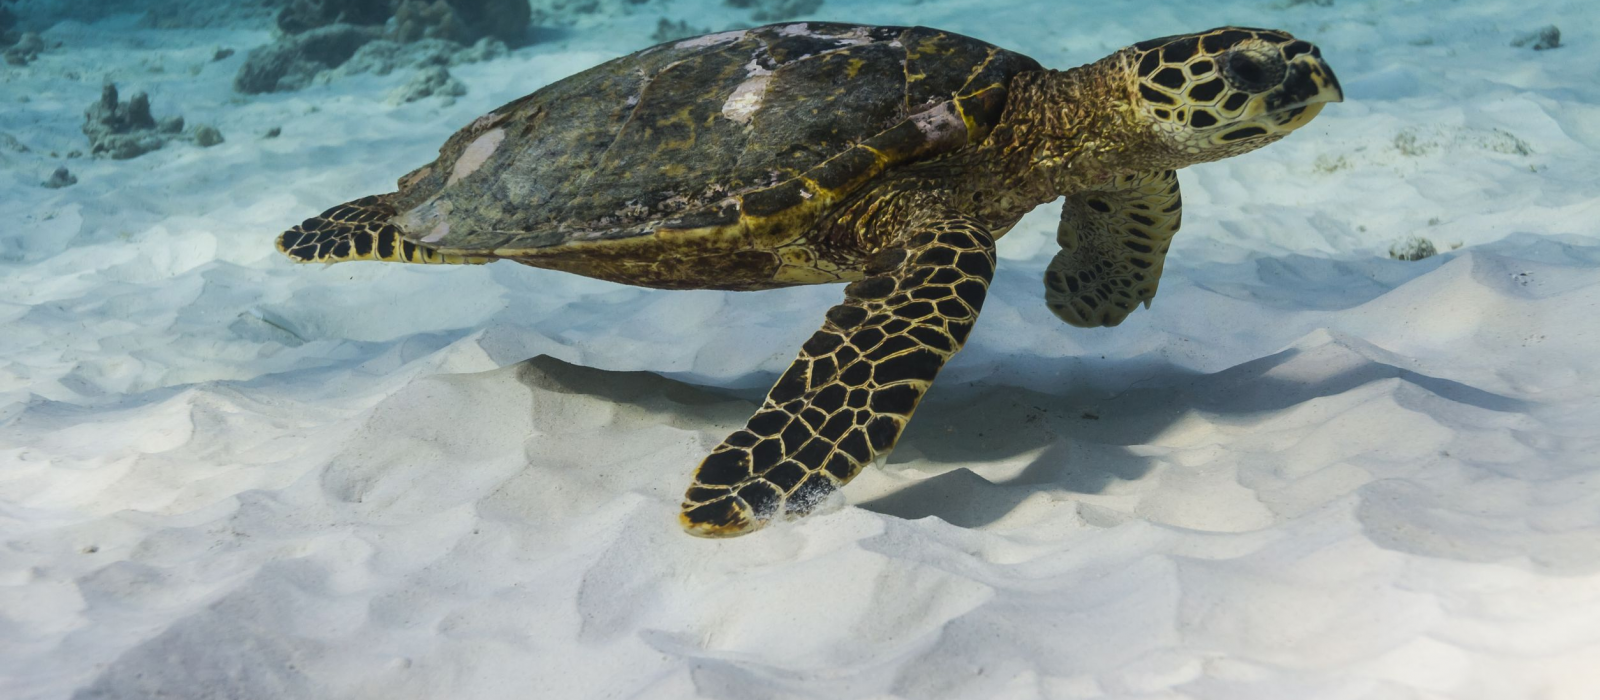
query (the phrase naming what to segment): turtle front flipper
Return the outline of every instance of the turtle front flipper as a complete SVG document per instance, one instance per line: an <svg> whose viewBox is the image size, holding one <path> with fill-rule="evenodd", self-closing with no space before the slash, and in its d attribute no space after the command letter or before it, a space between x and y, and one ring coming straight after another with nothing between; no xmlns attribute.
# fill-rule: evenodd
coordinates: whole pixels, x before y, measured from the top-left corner
<svg viewBox="0 0 1600 700"><path fill-rule="evenodd" d="M1046 302L1053 313L1067 323L1081 327L1117 326L1142 302L1147 308L1157 289L1172 236L1178 231L1181 221L1181 198L1174 170L1120 177L1108 189L1080 192L1066 199L1057 235L1062 250L1055 255L1045 274Z"/></svg>
<svg viewBox="0 0 1600 700"><path fill-rule="evenodd" d="M389 222L397 213L390 201L391 195L373 195L336 206L280 234L276 242L276 249L298 263L329 263L362 260L369 260L423 264L479 264L490 262L493 258L444 254L404 239L397 227Z"/></svg>
<svg viewBox="0 0 1600 700"><path fill-rule="evenodd" d="M964 217L933 218L909 229L903 247L886 254L880 268L888 271L848 284L845 302L827 311L825 325L809 339L744 429L734 432L701 463L684 501L681 523L691 534L708 537L730 537L754 531L776 516L796 517L806 514L826 496L846 484L868 463L887 456L942 365L963 346L982 306L994 268L994 241L983 225Z"/></svg>

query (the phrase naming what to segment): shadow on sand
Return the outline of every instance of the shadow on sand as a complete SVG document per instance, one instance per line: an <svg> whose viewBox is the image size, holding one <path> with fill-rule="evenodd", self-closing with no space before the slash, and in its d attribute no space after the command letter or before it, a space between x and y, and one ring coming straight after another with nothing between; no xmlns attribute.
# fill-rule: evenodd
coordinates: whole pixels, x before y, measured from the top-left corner
<svg viewBox="0 0 1600 700"><path fill-rule="evenodd" d="M1157 366L1124 388L1109 393L1068 386L1035 389L983 383L937 387L922 404L884 469L932 474L896 491L858 504L869 510L908 519L935 516L961 527L980 527L1000 520L1031 495L1042 492L1095 494L1118 482L1136 481L1151 472L1153 462L1130 448L1151 442L1187 414L1201 413L1218 423L1277 411L1386 380L1398 380L1453 402L1497 412L1526 411L1522 401L1384 363L1382 351L1356 340L1321 333L1317 340L1211 374L1200 374L1169 365ZM616 372L587 368L543 356L527 360L519 374L529 386L593 396L646 409L681 426L715 432L736 430L754 409L761 394L703 387L647 372ZM999 464L1002 476L976 465ZM1033 455L1019 472L1014 464ZM686 481L692 465L684 465Z"/></svg>

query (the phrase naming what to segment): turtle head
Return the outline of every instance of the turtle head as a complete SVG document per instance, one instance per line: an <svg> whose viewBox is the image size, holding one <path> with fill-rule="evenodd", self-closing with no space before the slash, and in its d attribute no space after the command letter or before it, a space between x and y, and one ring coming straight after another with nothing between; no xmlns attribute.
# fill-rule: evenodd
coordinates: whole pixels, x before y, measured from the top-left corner
<svg viewBox="0 0 1600 700"><path fill-rule="evenodd" d="M1342 88L1316 46L1280 31L1223 26L1206 32L1142 41L1118 53L1131 92L1136 120L1147 122L1175 161L1174 167L1215 160L1250 151L1280 139L1313 119L1326 103L1343 101Z"/></svg>

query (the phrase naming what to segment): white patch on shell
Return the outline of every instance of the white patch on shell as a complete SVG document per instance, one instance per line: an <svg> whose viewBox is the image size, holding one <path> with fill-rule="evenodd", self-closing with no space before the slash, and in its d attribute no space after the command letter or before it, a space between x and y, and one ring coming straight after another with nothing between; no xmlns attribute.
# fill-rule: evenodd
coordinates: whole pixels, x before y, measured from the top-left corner
<svg viewBox="0 0 1600 700"><path fill-rule="evenodd" d="M425 243L433 243L439 241L449 233L450 227L448 221L437 224L429 234L420 240Z"/></svg>
<svg viewBox="0 0 1600 700"><path fill-rule="evenodd" d="M447 186L452 185L481 167L500 145L506 136L505 130L501 128L495 128L481 135L465 148L454 164L451 175L446 184Z"/></svg>
<svg viewBox="0 0 1600 700"><path fill-rule="evenodd" d="M966 139L966 125L952 102L944 102L928 110L911 116L910 119L927 138L930 143L943 143L955 139Z"/></svg>
<svg viewBox="0 0 1600 700"><path fill-rule="evenodd" d="M866 27L856 27L843 36L834 37L834 40L845 44L856 45L870 43L871 41Z"/></svg>
<svg viewBox="0 0 1600 700"><path fill-rule="evenodd" d="M705 47L734 42L742 39L747 36L749 30L736 30L705 35L684 40L674 44L674 49L681 49Z"/></svg>
<svg viewBox="0 0 1600 700"><path fill-rule="evenodd" d="M777 32L783 36L803 36L836 42L843 45L858 45L870 42L866 27L856 27L842 35L825 34L811 31L808 23L797 23L781 27Z"/></svg>
<svg viewBox="0 0 1600 700"><path fill-rule="evenodd" d="M763 98L770 76L755 76L740 84L729 97L723 106L721 112L724 117L732 121L742 124L748 124L761 106Z"/></svg>
<svg viewBox="0 0 1600 700"><path fill-rule="evenodd" d="M748 124L761 107L767 86L771 79L772 71L762 68L754 59L744 67L749 77L734 89L721 109L722 116L737 123Z"/></svg>
<svg viewBox="0 0 1600 700"><path fill-rule="evenodd" d="M449 225L446 219L452 208L450 201L434 198L398 217L393 221L402 231L411 232L429 231L423 241L431 243L440 239L449 233Z"/></svg>

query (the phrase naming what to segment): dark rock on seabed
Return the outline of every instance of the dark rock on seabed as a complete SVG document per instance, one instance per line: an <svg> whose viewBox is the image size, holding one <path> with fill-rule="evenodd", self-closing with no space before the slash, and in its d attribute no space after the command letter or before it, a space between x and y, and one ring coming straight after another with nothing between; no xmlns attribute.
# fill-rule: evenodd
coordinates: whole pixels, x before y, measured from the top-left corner
<svg viewBox="0 0 1600 700"><path fill-rule="evenodd" d="M276 14L276 27L287 35L295 35L319 28L339 24L346 24L362 26L382 26L394 12L394 0L291 0Z"/></svg>
<svg viewBox="0 0 1600 700"><path fill-rule="evenodd" d="M308 86L318 74L344 64L364 45L383 36L380 28L358 26L350 24L333 24L286 37L277 42L252 49L234 80L234 89L241 93L254 94L297 90Z"/></svg>
<svg viewBox="0 0 1600 700"><path fill-rule="evenodd" d="M1554 25L1548 25L1537 30L1518 37L1511 42L1511 46L1519 48L1527 47L1537 51L1541 51L1559 48L1561 44L1561 33L1558 27Z"/></svg>
<svg viewBox="0 0 1600 700"><path fill-rule="evenodd" d="M395 25L391 38L404 43L427 38L445 39L462 44L470 44L484 37L493 37L509 43L519 43L530 21L531 11L528 0L293 0L277 14L277 27L286 34L293 35L336 24L376 27L384 27L393 17Z"/></svg>
<svg viewBox="0 0 1600 700"><path fill-rule="evenodd" d="M520 43L528 29L532 11L527 0L293 0L277 14L277 25L283 35L277 42L252 50L235 79L235 90L248 94L297 90L318 79L363 72L384 74L400 66L445 66L503 56L506 43Z"/></svg>
<svg viewBox="0 0 1600 700"><path fill-rule="evenodd" d="M59 166L48 179L41 183L43 187L54 189L58 189L76 184L78 180L76 176L72 175L65 166Z"/></svg>
<svg viewBox="0 0 1600 700"><path fill-rule="evenodd" d="M32 32L25 32L18 37L15 43L4 51L4 59L6 63L16 66L24 66L33 61L47 47L39 35Z"/></svg>

